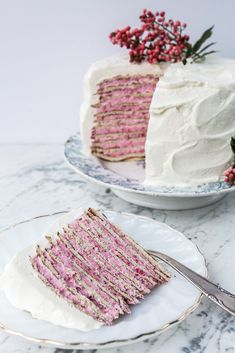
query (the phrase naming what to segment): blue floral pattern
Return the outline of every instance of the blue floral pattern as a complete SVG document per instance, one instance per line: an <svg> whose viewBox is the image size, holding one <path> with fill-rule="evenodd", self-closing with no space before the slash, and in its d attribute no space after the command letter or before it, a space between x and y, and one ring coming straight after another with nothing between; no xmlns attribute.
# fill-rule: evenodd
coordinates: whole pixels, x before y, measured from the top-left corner
<svg viewBox="0 0 235 353"><path fill-rule="evenodd" d="M67 162L79 173L83 175L83 176L99 183L105 184L107 187L119 189L125 191L137 193L148 194L154 196L160 195L164 196L203 196L223 193L234 190L229 184L222 181L199 185L199 186L182 187L166 186L156 187L145 185L137 180L121 176L114 172L104 167L96 157L91 155L86 155L83 151L83 146L80 134L78 133L69 138L64 145L64 154ZM141 162L143 166L145 165Z"/></svg>

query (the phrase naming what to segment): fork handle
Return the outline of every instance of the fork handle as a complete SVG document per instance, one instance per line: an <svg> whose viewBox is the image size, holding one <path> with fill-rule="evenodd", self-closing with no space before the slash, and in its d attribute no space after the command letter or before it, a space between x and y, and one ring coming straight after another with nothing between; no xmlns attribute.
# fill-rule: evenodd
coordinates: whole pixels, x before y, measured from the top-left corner
<svg viewBox="0 0 235 353"><path fill-rule="evenodd" d="M209 280L193 271L176 260L165 254L158 252L159 251L148 250L148 252L152 257L157 258L161 260L174 269L189 281L195 286L209 299L222 308L231 314L235 316L235 295L229 292L217 285L209 281Z"/></svg>

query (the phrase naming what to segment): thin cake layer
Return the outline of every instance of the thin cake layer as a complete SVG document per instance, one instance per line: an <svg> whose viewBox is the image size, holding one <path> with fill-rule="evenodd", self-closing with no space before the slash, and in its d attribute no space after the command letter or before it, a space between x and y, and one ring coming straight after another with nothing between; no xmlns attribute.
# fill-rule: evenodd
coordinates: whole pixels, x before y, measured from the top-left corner
<svg viewBox="0 0 235 353"><path fill-rule="evenodd" d="M131 158L143 158L145 155L145 143L149 118L149 108L158 79L157 75L149 74L137 75L116 76L110 79L106 79L98 83L97 95L99 96L99 102L92 106L95 110L95 118L91 136L92 142L91 150L93 154L103 159L114 161L124 160ZM105 140L108 135L109 143Z"/></svg>
<svg viewBox="0 0 235 353"><path fill-rule="evenodd" d="M62 233L57 233L56 240L47 237L49 244L47 248L42 249L38 246L36 255L31 260L32 265L41 280L53 291L72 305L96 320L108 325L124 313L130 313L130 305L138 303L154 286L167 282L170 275L136 243L127 235L114 225L102 214L92 209L87 209L80 217L63 229Z"/></svg>

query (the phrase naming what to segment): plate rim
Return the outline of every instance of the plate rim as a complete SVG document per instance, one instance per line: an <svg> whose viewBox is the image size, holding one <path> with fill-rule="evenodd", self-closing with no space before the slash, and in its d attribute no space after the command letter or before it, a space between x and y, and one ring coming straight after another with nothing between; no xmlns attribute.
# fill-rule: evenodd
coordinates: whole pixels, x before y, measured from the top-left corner
<svg viewBox="0 0 235 353"><path fill-rule="evenodd" d="M196 310L200 303L204 295L200 293L194 303L189 307L176 319L165 324L158 329L153 331L140 334L134 337L123 339L112 340L98 343L96 342L92 343L86 342L68 342L46 338L42 338L29 335L24 333L20 331L14 330L6 326L4 323L0 322L0 330L8 334L22 338L30 342L41 344L43 345L69 349L71 348L88 350L89 349L98 349L105 348L118 347L142 341L156 336L160 334L170 328L180 323L186 319L192 312ZM204 277L208 278L208 273L207 262L204 256L200 250L197 245L187 238L184 234L177 230L162 222L149 217L135 214L127 212L123 212L115 211L108 209L99 209L99 210L104 212L108 212L130 216L147 220L151 220L160 224L162 224L169 229L173 230L178 233L192 244L198 252L202 257L204 263L205 271ZM53 212L36 216L19 221L1 229L0 230L0 235L5 232L9 230L13 229L19 225L31 222L38 219L67 213L71 211L71 208L66 210Z"/></svg>
<svg viewBox="0 0 235 353"><path fill-rule="evenodd" d="M150 190L141 190L130 188L120 185L113 183L112 181L108 182L103 181L96 178L87 174L76 166L72 164L67 155L66 154L66 149L69 143L75 138L81 138L80 132L77 132L69 137L64 143L64 147L63 154L64 159L70 168L71 168L77 173L82 176L89 181L113 189L121 190L121 191L135 194L139 194L147 196L158 196L170 198L170 197L185 198L198 198L202 197L213 196L221 194L226 194L235 191L235 187L230 187L223 189L197 193L192 191L191 192L183 191L179 193L175 192L165 192ZM86 155L87 156L83 156L87 158L91 157L95 158L99 161L98 157ZM176 187L179 189L184 189L184 187ZM112 171L108 171L114 174L116 174ZM101 169L102 167L101 163L100 165ZM204 185L208 185L208 183Z"/></svg>

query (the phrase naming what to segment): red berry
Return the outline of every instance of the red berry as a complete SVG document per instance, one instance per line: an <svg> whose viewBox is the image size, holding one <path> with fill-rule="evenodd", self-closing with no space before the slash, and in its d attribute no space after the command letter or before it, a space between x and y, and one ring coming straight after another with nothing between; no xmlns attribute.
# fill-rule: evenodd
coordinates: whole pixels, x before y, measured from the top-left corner
<svg viewBox="0 0 235 353"><path fill-rule="evenodd" d="M120 46L129 49L130 61L139 63L146 59L151 64L161 61L166 61L171 62L182 61L184 50L188 44L189 36L180 34L187 24L182 24L178 20L174 22L171 18L168 22L165 19L165 12L163 11L154 13L145 9L144 9L140 16L141 24L140 28L131 29L129 25L124 28L110 33L109 37L111 42ZM235 170L233 174L235 180ZM168 32L167 27L170 27Z"/></svg>

